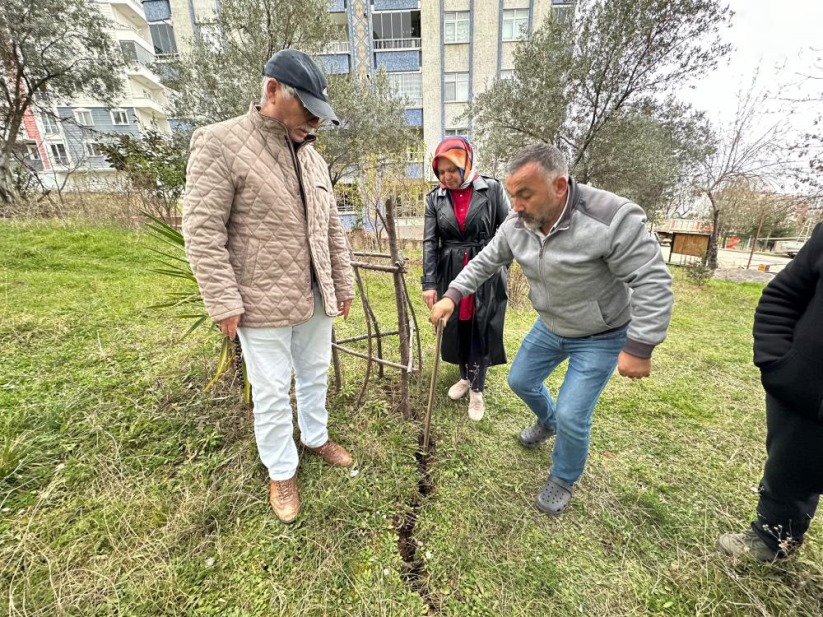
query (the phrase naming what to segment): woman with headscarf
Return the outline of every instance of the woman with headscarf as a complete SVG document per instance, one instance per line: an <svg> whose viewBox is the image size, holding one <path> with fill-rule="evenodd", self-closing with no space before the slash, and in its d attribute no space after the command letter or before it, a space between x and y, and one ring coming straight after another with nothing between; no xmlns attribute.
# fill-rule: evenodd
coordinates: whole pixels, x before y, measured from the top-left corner
<svg viewBox="0 0 823 617"><path fill-rule="evenodd" d="M492 238L509 213L509 201L499 181L476 173L473 167L473 150L466 138L455 136L444 139L436 149L432 165L440 185L427 195L423 244L423 300L430 309L466 265ZM506 269L502 270L483 284L474 295L464 297L446 325L443 336L441 352L443 361L459 365L461 379L448 390L450 399L457 400L469 395L468 416L476 422L483 417L485 406L483 394L488 366L507 363L503 342L503 329L507 300Z"/></svg>

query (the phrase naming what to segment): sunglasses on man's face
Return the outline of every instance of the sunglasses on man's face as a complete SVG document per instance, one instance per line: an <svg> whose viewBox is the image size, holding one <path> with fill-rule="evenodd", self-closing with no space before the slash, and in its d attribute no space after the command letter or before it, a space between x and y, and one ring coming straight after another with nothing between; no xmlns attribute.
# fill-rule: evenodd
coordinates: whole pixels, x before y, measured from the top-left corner
<svg viewBox="0 0 823 617"><path fill-rule="evenodd" d="M326 118L321 118L315 115L305 106L300 98L296 97L300 103L304 114L308 122L312 123L316 121L319 123L319 126L326 126L329 122Z"/></svg>

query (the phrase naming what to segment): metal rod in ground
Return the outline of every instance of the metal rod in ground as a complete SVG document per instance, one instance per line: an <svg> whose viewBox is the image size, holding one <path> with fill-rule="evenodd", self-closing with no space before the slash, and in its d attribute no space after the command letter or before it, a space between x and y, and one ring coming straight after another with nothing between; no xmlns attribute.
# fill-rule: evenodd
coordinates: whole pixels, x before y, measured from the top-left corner
<svg viewBox="0 0 823 617"><path fill-rule="evenodd" d="M440 359L442 338L445 321L444 319L440 319L437 324L436 331L436 337L435 352L426 414L424 422L423 449L423 454L428 456L431 430L431 424L433 405Z"/></svg>

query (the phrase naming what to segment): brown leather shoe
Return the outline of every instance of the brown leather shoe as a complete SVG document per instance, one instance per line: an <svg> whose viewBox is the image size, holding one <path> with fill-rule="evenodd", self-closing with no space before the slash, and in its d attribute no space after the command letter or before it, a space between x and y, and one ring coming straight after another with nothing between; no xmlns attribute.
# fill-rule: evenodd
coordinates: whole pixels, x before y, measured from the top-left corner
<svg viewBox="0 0 823 617"><path fill-rule="evenodd" d="M326 443L319 447L315 448L311 448L304 445L307 450L322 457L325 461L331 465L337 466L348 467L352 465L353 461L352 457L343 447L329 439Z"/></svg>
<svg viewBox="0 0 823 617"><path fill-rule="evenodd" d="M285 523L292 523L297 517L300 510L300 501L296 483L296 474L292 478L282 481L278 481L270 480L270 491L269 500L272 508L280 520Z"/></svg>

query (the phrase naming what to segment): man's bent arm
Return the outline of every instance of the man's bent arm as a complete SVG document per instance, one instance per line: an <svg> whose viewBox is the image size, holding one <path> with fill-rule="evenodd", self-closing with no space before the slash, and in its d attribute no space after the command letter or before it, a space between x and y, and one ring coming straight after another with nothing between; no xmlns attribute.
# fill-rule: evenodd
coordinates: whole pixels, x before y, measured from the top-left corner
<svg viewBox="0 0 823 617"><path fill-rule="evenodd" d="M646 229L646 215L640 207L632 203L626 203L616 214L609 231L610 251L606 258L610 271L632 289L631 304L632 315L626 344L623 351L639 358L650 358L654 347L664 341L671 316L673 304L672 277L662 258L659 246Z"/></svg>

